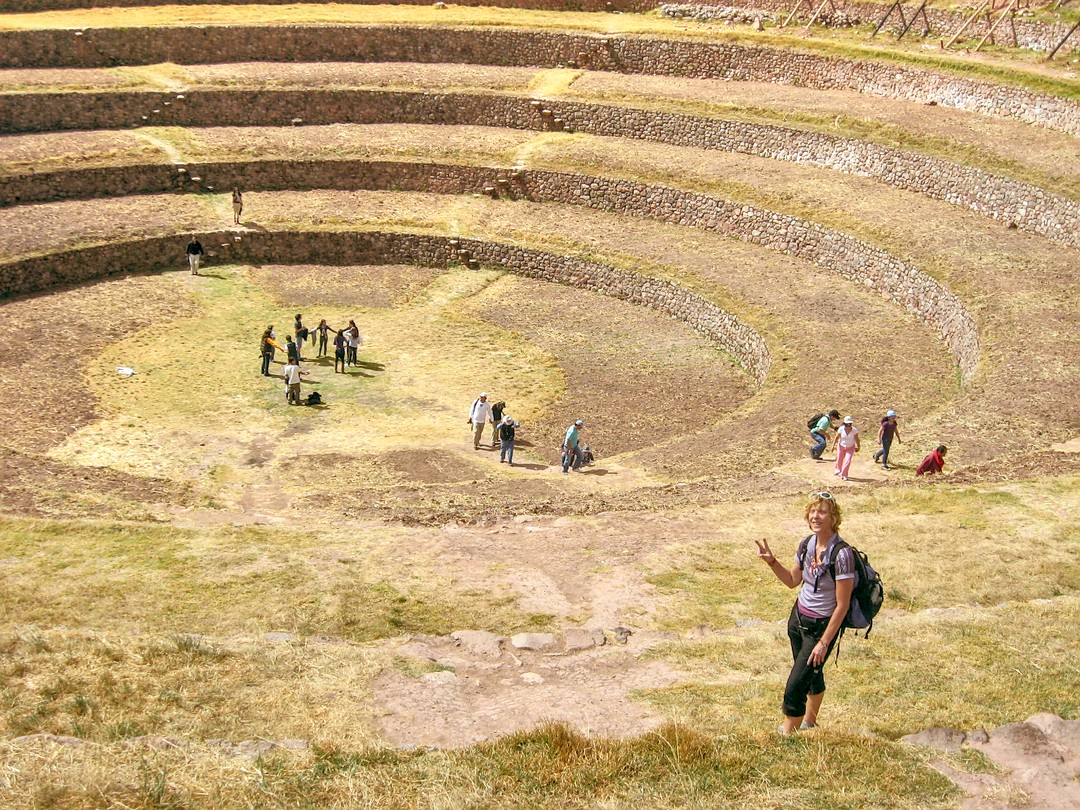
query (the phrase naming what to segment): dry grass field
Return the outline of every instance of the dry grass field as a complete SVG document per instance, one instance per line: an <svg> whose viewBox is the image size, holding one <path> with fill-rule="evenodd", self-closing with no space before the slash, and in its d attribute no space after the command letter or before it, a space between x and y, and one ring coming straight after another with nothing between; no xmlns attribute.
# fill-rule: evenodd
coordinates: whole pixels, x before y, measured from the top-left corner
<svg viewBox="0 0 1080 810"><path fill-rule="evenodd" d="M249 189L238 226L225 187L67 197L0 206L0 280L25 259L172 238L176 263L0 299L0 378L6 422L0 443L0 808L468 807L1061 808L1080 805L1080 751L1044 741L1019 754L976 739L945 752L899 741L926 728L997 729L1044 712L1080 724L1080 288L1080 251L863 172L628 137L430 123L139 127L29 133L0 117L0 190L70 171L234 163L372 161L563 172L694 192L796 218L895 256L955 294L976 323L979 363L967 380L937 330L869 284L797 255L693 225L568 203L386 188ZM354 89L531 97L779 126L907 150L1080 202L1079 138L1010 119L838 89L602 72L554 66L318 62L217 64L208 52L203 63L0 69L0 98L61 93L67 103L124 90ZM409 24L546 30L688 38L914 66L1077 101L1076 53L1051 63L1012 48L969 54L866 38L866 30L703 25L656 16L484 8L307 4L294 6L146 6L0 15L0 32L100 27ZM870 638L845 636L818 729L785 738L775 733L790 654L784 626L793 596L758 562L754 540L765 536L786 560L807 532L801 513L808 493L830 489L844 508L843 536L868 553L886 583L886 603ZM350 264L333 252L338 235L369 232L459 237L587 260L686 289L731 313L763 339L773 362L764 380L688 322L628 300L524 276L497 265ZM289 407L284 398L281 354L259 375L259 334L271 323L282 341L299 312L307 326L359 324L361 362L344 373L306 344L302 389L321 393L322 407ZM831 406L853 415L864 439L847 482L807 456L806 418ZM480 390L520 422L513 466L501 464L488 427L477 450L465 417ZM310 263L245 261L229 246L295 232L314 233L329 246ZM872 461L878 420L888 407L899 410L902 437L887 472ZM563 476L559 442L578 417L597 461ZM944 476L915 477L921 457L940 442L950 447ZM207 235L203 273L189 274L182 253L189 234Z"/></svg>

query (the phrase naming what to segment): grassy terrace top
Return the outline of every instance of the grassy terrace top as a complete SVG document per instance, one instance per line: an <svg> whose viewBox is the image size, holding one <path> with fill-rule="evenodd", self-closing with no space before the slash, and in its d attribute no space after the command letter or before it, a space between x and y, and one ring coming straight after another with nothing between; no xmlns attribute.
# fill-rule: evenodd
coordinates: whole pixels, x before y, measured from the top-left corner
<svg viewBox="0 0 1080 810"><path fill-rule="evenodd" d="M830 31L826 40L791 34L777 34L773 28L759 33L749 28L725 29L650 15L538 11L500 8L439 8L410 6L361 6L321 4L296 6L158 6L142 8L107 8L0 15L0 31L75 30L102 28L178 27L200 25L385 25L392 24L508 27L612 35L653 35L713 41L722 44L778 48L827 57L890 62L928 70L941 71L990 82L1009 84L1067 99L1080 100L1080 85L1068 64L1044 61L1041 55L1007 48L980 54L925 53L921 43L876 41L869 46L862 31Z"/></svg>

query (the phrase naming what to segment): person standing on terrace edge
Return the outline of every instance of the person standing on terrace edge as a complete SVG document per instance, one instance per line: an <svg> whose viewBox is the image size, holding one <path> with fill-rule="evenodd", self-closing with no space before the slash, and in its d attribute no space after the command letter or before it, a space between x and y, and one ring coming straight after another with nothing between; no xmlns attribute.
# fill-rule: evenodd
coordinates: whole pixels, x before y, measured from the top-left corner
<svg viewBox="0 0 1080 810"><path fill-rule="evenodd" d="M820 417L816 425L810 429L810 434L814 444L810 451L811 457L816 460L821 460L821 457L828 444L827 433L829 429L834 429L833 420L839 420L840 414L835 408Z"/></svg>
<svg viewBox="0 0 1080 810"><path fill-rule="evenodd" d="M854 554L846 543L837 550L837 544L843 542L837 532L841 524L841 509L829 491L811 494L805 509L804 516L812 533L800 544L793 567L786 567L775 557L766 539L756 541L759 558L768 565L779 580L790 588L802 587L788 619L788 635L794 662L787 681L783 701L783 725L777 730L784 735L816 727L825 691L824 665L837 639L849 608L856 577Z"/></svg>
<svg viewBox="0 0 1080 810"><path fill-rule="evenodd" d="M234 224L240 224L240 219L243 209L243 197L238 187L234 187L232 191L232 205L234 216Z"/></svg>
<svg viewBox="0 0 1080 810"><path fill-rule="evenodd" d="M193 233L189 242L186 248L186 253L189 263L190 270L193 275L198 275L201 258L205 253L204 248Z"/></svg>

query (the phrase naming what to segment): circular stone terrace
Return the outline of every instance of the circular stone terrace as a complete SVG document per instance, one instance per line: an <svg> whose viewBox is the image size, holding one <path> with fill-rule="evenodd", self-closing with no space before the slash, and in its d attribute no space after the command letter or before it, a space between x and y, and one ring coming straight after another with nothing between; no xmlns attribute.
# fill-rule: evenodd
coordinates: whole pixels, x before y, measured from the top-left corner
<svg viewBox="0 0 1080 810"><path fill-rule="evenodd" d="M828 487L877 516L851 522L879 542L873 556L910 575L912 564L887 542L893 513L939 510L960 535L1005 497L997 488L1035 487L1047 513L1067 522L1077 468L1080 226L1080 100L1072 75L1006 50L983 59L853 50L743 31L737 36L656 17L460 8L442 25L424 8L355 9L300 23L281 11L193 6L168 23L107 10L0 16L0 327L0 383L12 398L0 452L0 494L9 520L120 521L214 534L234 530L312 532L295 553L319 558L320 591L377 603L381 587L412 595L420 576L387 565L430 572L429 602L468 591L472 618L486 612L495 638L516 628L553 629L568 651L573 632L629 627L636 635L625 649L592 646L527 702L495 672L506 645L482 635L417 634L394 655L426 664L351 670L375 703L334 713L333 733L350 744L461 746L578 712L600 733L624 737L681 715L629 700L634 691L674 689L721 647L700 604L687 608L708 567L746 577L723 560L746 551L714 528L718 514L738 508L738 532L776 526L762 504L796 504L805 492ZM320 391L324 407L288 407L278 357L270 380L258 374L258 336L269 323L288 335L297 312L308 327L357 321L363 337L359 365L343 374L305 345L303 392ZM806 418L831 406L853 415L865 439L849 483L807 458ZM521 423L513 467L501 463L489 437L474 451L465 416L481 389ZM982 540L955 552L1007 599L1069 598L1045 610L1075 611L1075 589L1032 569L1032 593L1002 581ZM384 645L399 624L376 628L313 610L273 643L316 637ZM891 592L895 622L932 622L946 584L936 574ZM717 607L739 644L774 638L753 612L780 613L742 591ZM923 452L946 442L957 503L947 508L913 472ZM560 474L559 445L568 424L581 417L597 461L572 477ZM890 474L868 457L884 409L901 412L904 446ZM383 561L363 585L329 570L366 554ZM441 668L481 685L456 703L423 690L453 686ZM183 246L196 233L208 252L198 277L186 272ZM711 652L656 654L690 628ZM602 676L614 682L609 706L580 684ZM242 223L232 224L231 187L245 191ZM231 634L213 619L190 631L217 639ZM268 558L236 564L256 580ZM754 679L732 653L732 679ZM1046 559L1075 570L1056 546ZM998 604L980 590L966 604ZM285 711L310 715L305 698Z"/></svg>

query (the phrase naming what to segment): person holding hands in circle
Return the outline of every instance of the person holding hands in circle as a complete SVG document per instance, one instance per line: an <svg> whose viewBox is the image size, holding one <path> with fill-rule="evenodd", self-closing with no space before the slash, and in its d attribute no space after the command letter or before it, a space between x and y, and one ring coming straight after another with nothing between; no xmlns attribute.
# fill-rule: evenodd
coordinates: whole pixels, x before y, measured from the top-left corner
<svg viewBox="0 0 1080 810"><path fill-rule="evenodd" d="M794 663L788 678L783 699L783 723L779 730L784 735L816 727L825 689L823 667L837 639L849 608L856 575L854 553L844 542L837 550L837 544L843 542L837 533L841 523L841 509L830 492L819 492L811 495L805 508L804 516L812 533L801 543L793 566L787 568L775 556L765 539L757 541L758 556L773 572L779 580L790 588L802 586L788 621L788 632Z"/></svg>

